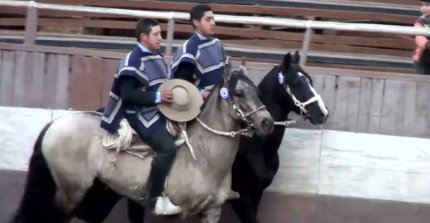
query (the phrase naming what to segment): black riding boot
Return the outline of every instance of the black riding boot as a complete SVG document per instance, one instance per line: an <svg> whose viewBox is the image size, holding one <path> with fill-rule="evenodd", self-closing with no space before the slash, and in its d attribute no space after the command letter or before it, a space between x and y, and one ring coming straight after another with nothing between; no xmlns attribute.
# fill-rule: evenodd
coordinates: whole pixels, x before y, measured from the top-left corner
<svg viewBox="0 0 430 223"><path fill-rule="evenodd" d="M146 188L139 201L143 205L153 209L156 203L158 197L162 195L166 178L170 170L176 155L176 151L177 149L174 142L174 138L169 134L165 128L161 128L154 132L151 136L143 138L154 150L157 153L152 162L151 168Z"/></svg>
<svg viewBox="0 0 430 223"><path fill-rule="evenodd" d="M175 154L157 154L153 161L150 173L148 179L147 187L143 195L143 205L147 206L148 208L153 209L156 203L158 197L161 196L164 189L166 178L172 165Z"/></svg>

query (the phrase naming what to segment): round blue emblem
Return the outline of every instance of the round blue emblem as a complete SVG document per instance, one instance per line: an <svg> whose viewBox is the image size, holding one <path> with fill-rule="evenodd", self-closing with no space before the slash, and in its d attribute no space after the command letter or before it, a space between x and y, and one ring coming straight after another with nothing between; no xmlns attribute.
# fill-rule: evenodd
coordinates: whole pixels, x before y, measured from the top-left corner
<svg viewBox="0 0 430 223"><path fill-rule="evenodd" d="M220 94L221 98L226 99L230 98L229 97L229 92L227 88L224 87L220 89Z"/></svg>
<svg viewBox="0 0 430 223"><path fill-rule="evenodd" d="M284 82L284 77L282 73L278 73L278 80L279 84L283 84Z"/></svg>

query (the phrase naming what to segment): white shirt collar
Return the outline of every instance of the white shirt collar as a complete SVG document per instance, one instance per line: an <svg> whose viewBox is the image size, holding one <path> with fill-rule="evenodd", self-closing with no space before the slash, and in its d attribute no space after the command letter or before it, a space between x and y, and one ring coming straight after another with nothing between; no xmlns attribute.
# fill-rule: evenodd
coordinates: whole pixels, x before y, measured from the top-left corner
<svg viewBox="0 0 430 223"><path fill-rule="evenodd" d="M205 37L198 32L196 30L196 33L200 40L205 40L209 38Z"/></svg>
<svg viewBox="0 0 430 223"><path fill-rule="evenodd" d="M140 43L138 43L139 48L144 52L145 52L154 53L152 52Z"/></svg>

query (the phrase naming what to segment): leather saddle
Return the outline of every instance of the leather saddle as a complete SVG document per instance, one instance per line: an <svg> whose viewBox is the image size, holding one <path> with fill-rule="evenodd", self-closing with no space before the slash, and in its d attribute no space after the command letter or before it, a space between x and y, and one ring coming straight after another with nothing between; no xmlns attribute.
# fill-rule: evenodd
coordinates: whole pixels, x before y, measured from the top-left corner
<svg viewBox="0 0 430 223"><path fill-rule="evenodd" d="M116 134L106 134L103 139L103 146L105 149L112 150L116 151L116 153L125 152L137 156L141 158L146 158L154 155L154 150L145 142L141 139L137 133L133 130L125 119L120 122L120 126ZM185 123L180 123L167 120L166 124L166 128L171 135L175 137L175 144L178 148L185 143L185 139L181 138L181 132L185 127Z"/></svg>

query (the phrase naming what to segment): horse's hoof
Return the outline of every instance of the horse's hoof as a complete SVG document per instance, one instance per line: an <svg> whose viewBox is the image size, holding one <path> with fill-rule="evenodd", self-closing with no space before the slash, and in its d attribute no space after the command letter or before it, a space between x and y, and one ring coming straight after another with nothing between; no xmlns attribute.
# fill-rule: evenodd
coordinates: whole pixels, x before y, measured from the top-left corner
<svg viewBox="0 0 430 223"><path fill-rule="evenodd" d="M174 204L173 204L167 196L159 196L157 200L155 205L154 212L155 215L175 215L181 213L182 211L181 207Z"/></svg>

